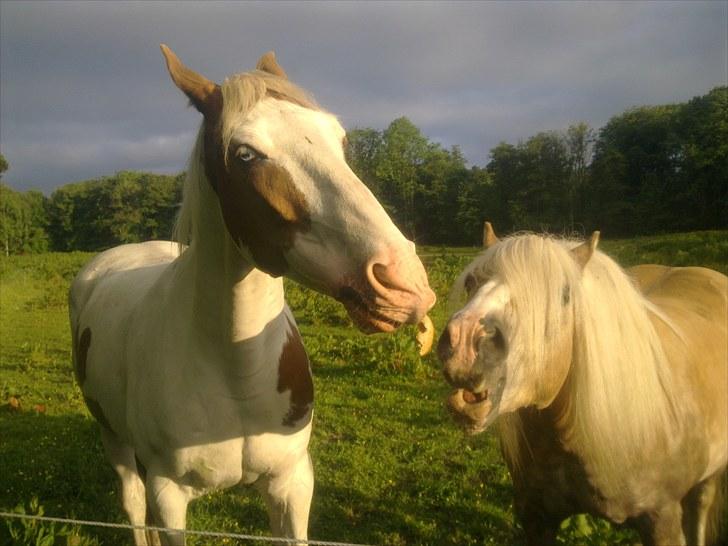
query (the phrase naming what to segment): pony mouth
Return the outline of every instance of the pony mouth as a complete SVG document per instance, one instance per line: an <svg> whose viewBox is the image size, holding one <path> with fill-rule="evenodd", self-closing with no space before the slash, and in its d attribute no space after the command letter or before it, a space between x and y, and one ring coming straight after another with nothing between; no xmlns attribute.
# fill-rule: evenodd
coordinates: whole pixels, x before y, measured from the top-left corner
<svg viewBox="0 0 728 546"><path fill-rule="evenodd" d="M366 298L353 288L346 285L340 290L336 299L342 303L346 309L350 317L359 329L366 333L392 332L399 328L405 322L386 315L380 310L370 305Z"/></svg>
<svg viewBox="0 0 728 546"><path fill-rule="evenodd" d="M453 418L468 434L476 434L485 430L492 420L491 416L494 405L487 389L479 392L461 388L456 390L451 393L447 400L447 407Z"/></svg>

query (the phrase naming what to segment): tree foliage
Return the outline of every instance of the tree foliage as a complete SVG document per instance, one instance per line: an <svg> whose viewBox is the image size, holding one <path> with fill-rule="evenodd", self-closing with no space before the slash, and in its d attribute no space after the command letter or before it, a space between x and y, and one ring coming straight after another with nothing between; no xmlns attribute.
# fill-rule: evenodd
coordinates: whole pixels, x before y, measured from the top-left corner
<svg viewBox="0 0 728 546"><path fill-rule="evenodd" d="M53 193L48 202L48 230L54 250L97 250L121 244L156 239L167 239L171 237L177 206L181 198L182 174L176 177L146 173L123 171L113 176L63 186Z"/></svg>
<svg viewBox="0 0 728 546"><path fill-rule="evenodd" d="M485 167L469 166L457 145L449 149L429 140L408 118L398 118L382 131L358 127L347 133L346 157L350 166L375 195L406 236L422 244L479 245L483 220L488 219L502 232L526 229L575 234L601 229L608 237L728 227L728 87L719 87L684 104L636 107L613 117L598 132L581 122L560 131L544 131L516 144L502 142L491 150ZM176 177L125 171L109 177L61 186L48 198L37 192L17 192L0 183L0 243L5 254L53 250L97 250L124 243L170 237L180 195L182 175ZM0 177L9 166L0 154Z"/></svg>

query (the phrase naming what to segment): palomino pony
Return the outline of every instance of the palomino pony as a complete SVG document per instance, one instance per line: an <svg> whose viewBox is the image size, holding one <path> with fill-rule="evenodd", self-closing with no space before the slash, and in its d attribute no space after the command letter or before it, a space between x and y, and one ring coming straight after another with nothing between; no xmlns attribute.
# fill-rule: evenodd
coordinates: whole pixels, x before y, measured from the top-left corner
<svg viewBox="0 0 728 546"><path fill-rule="evenodd" d="M717 271L696 267L674 268L655 265L640 265L625 272L606 255L596 250L598 231L585 244L528 234L498 240L486 223L486 251L467 267L456 284L455 292L466 291L468 301L450 320L439 341L438 351L447 381L457 388L447 401L455 418L473 434L482 431L498 418L501 445L514 482L516 509L530 545L553 545L561 521L572 514L586 512L637 528L645 544L705 544L710 510L722 507L722 500L714 500L728 461L728 341L726 335L728 279Z"/></svg>
<svg viewBox="0 0 728 546"><path fill-rule="evenodd" d="M314 478L307 446L311 431L313 388L309 364L293 317L284 300L282 274L341 301L358 327L365 332L390 332L405 323L417 323L436 300L413 244L400 233L375 198L346 164L343 146L345 133L335 117L318 108L305 93L289 81L271 53L262 56L255 71L230 77L220 86L184 66L169 48L161 46L172 79L204 117L190 161L177 233L188 248L161 241L115 247L94 258L75 278L69 295L75 371L89 409L101 425L106 454L121 478L123 505L133 525L144 525L148 509L153 522L161 526L185 529L187 502L206 492L242 483L254 483L266 499L273 535L305 539ZM183 534L149 535L140 530L134 533L137 546L155 543L184 544Z"/></svg>

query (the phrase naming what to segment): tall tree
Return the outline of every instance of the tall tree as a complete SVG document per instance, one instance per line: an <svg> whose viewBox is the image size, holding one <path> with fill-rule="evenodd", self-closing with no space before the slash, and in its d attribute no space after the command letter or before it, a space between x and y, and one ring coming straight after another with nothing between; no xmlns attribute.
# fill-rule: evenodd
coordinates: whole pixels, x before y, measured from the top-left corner
<svg viewBox="0 0 728 546"><path fill-rule="evenodd" d="M418 176L418 170L424 161L428 148L428 141L414 124L404 116L393 121L383 133L383 145L376 171L377 178L381 181L381 193L392 206L395 216L401 223L400 227L409 238L416 239L415 195L422 189Z"/></svg>
<svg viewBox="0 0 728 546"><path fill-rule="evenodd" d="M45 197L38 191L19 192L0 182L0 244L2 244L2 251L4 255L45 251L48 247L48 240L45 228L46 226Z"/></svg>
<svg viewBox="0 0 728 546"><path fill-rule="evenodd" d="M575 221L583 219L584 197L584 192L588 182L590 164L593 155L594 133L588 124L582 122L571 126L566 130L565 139L569 167L568 190L569 230L573 232L575 228Z"/></svg>
<svg viewBox="0 0 728 546"><path fill-rule="evenodd" d="M383 145L383 138L382 133L374 129L368 128L355 128L347 132L346 158L348 163L351 168L376 196L381 190L381 184L376 173L378 164L382 153Z"/></svg>

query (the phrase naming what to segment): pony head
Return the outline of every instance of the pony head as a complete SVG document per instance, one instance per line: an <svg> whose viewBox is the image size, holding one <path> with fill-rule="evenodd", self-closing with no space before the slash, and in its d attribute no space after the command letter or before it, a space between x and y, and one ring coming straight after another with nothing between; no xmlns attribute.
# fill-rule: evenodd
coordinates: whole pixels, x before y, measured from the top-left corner
<svg viewBox="0 0 728 546"><path fill-rule="evenodd" d="M487 222L484 237L486 250L467 267L456 283L452 293L467 296L466 304L451 317L438 342L438 353L446 380L456 389L449 398L448 405L455 418L471 433L480 432L490 425L498 415L529 406L544 408L552 403L566 380L572 358L573 347L575 300L580 297L581 272L596 248L599 234L595 231L590 241L572 248L574 244L536 235L522 235L499 240Z"/></svg>
<svg viewBox="0 0 728 546"><path fill-rule="evenodd" d="M180 215L180 237L204 245L199 239L211 238L194 207L216 208L227 233L239 252L258 268L273 276L286 276L341 301L358 327L366 332L390 331L405 323L417 323L436 302L413 243L405 239L373 195L348 166L344 158L345 131L335 117L319 108L307 94L290 82L271 51L260 58L255 71L231 76L220 86L183 65L167 46L161 45L173 82L185 93L204 119L198 140L200 180L188 180L188 184L202 184L186 193L213 195L207 202L194 204L187 194Z"/></svg>

